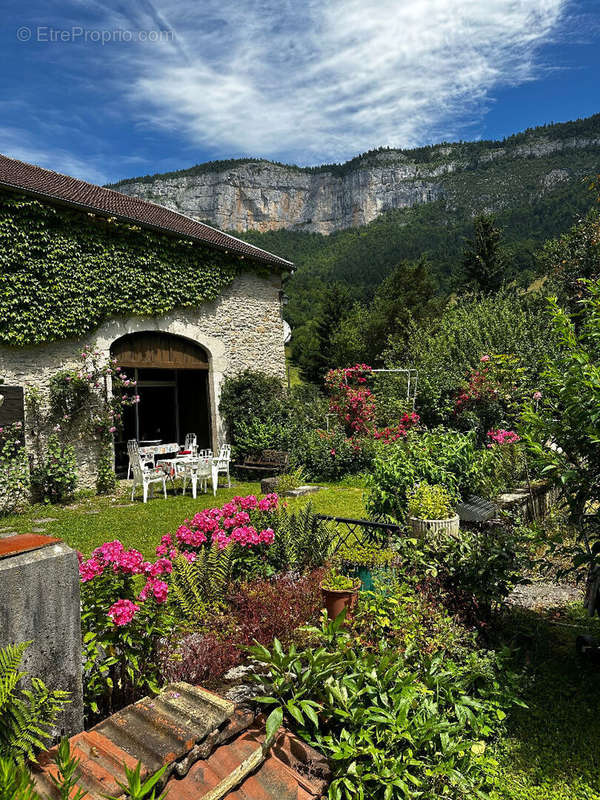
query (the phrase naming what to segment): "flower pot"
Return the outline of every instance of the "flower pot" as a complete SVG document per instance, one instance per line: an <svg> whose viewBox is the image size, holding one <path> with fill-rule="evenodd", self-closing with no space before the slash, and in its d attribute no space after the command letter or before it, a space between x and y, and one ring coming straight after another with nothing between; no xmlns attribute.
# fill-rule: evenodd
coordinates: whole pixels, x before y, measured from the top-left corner
<svg viewBox="0 0 600 800"><path fill-rule="evenodd" d="M440 533L455 536L459 534L460 519L458 515L455 515L449 519L435 520L424 519L416 517L410 517L413 535L416 537L423 537L428 534L436 534Z"/></svg>
<svg viewBox="0 0 600 800"><path fill-rule="evenodd" d="M351 616L352 612L356 605L358 594L359 583L352 589L344 590L327 589L321 583L321 590L326 610L330 619L335 619L345 608L347 619Z"/></svg>

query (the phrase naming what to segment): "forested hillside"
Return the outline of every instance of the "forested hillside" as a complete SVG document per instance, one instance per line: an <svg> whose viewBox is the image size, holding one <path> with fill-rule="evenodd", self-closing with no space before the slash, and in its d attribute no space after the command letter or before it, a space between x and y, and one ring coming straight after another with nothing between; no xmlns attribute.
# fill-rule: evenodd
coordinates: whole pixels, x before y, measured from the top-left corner
<svg viewBox="0 0 600 800"><path fill-rule="evenodd" d="M285 313L291 325L298 327L313 317L324 289L336 283L345 284L352 299L369 300L378 286L395 266L406 260L414 260L425 254L442 295L460 289L464 279L461 261L465 240L472 232L474 211L485 211L485 205L476 210L466 205L449 208L447 202L439 200L433 203L387 212L368 225L337 232L329 236L283 230L264 233L246 232L242 237L255 244L292 260L298 268L286 288L290 301ZM536 277L539 269L535 253L546 240L564 232L594 204L588 179L580 178L559 185L533 202L506 208L495 214L496 223L503 233L503 239L509 253L507 279L514 279L526 286Z"/></svg>

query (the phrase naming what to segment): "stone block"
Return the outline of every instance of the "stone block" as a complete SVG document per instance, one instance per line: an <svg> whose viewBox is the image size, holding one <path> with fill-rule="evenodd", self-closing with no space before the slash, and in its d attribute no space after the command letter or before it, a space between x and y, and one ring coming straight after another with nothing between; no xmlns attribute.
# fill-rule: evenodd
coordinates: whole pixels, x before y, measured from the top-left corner
<svg viewBox="0 0 600 800"><path fill-rule="evenodd" d="M56 734L71 736L83 730L82 651L80 608L80 589L77 553L60 541L41 548L0 558L0 646L28 641L32 642L25 654L22 666L28 676L41 678L49 688L66 690L71 693L71 703L66 705L57 722Z"/></svg>
<svg viewBox="0 0 600 800"><path fill-rule="evenodd" d="M324 487L316 486L301 486L294 489L289 490L284 492L284 496L293 498L315 493L321 490Z"/></svg>
<svg viewBox="0 0 600 800"><path fill-rule="evenodd" d="M261 494L268 494L276 491L279 478L276 475L271 477L263 478L261 481Z"/></svg>

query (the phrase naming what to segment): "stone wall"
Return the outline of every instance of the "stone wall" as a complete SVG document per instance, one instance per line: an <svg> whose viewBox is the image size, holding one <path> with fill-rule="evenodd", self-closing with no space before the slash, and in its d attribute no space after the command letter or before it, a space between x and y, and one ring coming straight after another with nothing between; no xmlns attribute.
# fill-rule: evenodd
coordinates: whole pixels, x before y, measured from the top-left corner
<svg viewBox="0 0 600 800"><path fill-rule="evenodd" d="M80 615L80 586L77 553L63 543L54 543L31 551L19 553L0 559L0 647L31 641L21 666L27 675L26 684L33 677L41 678L50 689L70 691L71 701L57 719L55 734L69 736L83 730L82 649Z"/></svg>
<svg viewBox="0 0 600 800"><path fill-rule="evenodd" d="M25 390L37 388L47 400L50 377L59 370L77 366L83 346L89 345L102 351L108 358L112 342L127 334L148 331L164 332L185 337L202 346L209 354L209 380L214 450L226 436L218 411L221 386L224 377L250 368L285 378L285 361L280 298L281 279L279 275L261 277L254 273L243 273L215 301L196 308L179 309L158 317L135 316L111 319L85 338L20 348L0 347L0 375L7 385L23 386ZM91 487L95 484L97 449L92 440L77 437L74 443L77 454L80 486ZM33 443L30 427L32 420L28 420L27 443L31 449Z"/></svg>

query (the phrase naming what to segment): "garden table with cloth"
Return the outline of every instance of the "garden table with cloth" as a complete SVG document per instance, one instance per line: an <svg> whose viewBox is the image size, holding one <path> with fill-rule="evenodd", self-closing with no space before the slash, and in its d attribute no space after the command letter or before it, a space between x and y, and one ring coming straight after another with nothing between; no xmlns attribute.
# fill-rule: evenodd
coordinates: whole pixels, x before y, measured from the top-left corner
<svg viewBox="0 0 600 800"><path fill-rule="evenodd" d="M213 458L207 457L201 457L190 455L183 455L172 458L162 459L157 460L157 467L161 467L170 474L171 478L178 477L182 475L184 479L183 490L184 495L188 475L191 479L192 491L193 498L196 499L197 493L197 483L199 478L202 481L211 477L213 489L213 494L216 495L216 491L218 480L218 468Z"/></svg>
<svg viewBox="0 0 600 800"><path fill-rule="evenodd" d="M165 455L179 452L181 446L177 443L159 443L145 446L139 445L139 452L142 458L151 458L155 460L157 455Z"/></svg>

